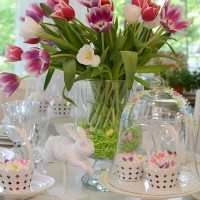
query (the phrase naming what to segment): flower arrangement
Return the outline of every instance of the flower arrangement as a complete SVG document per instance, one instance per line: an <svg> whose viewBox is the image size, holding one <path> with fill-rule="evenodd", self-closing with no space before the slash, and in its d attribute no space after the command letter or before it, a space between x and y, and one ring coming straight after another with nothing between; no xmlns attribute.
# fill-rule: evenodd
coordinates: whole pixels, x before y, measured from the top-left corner
<svg viewBox="0 0 200 200"><path fill-rule="evenodd" d="M114 10L116 5L110 0L77 0L81 5L87 7L86 19L88 26L84 24L76 18L75 11L70 5L69 0L48 0L44 3L37 4L33 2L27 10L24 17L21 17L22 25L20 34L24 39L24 43L37 44L37 47L32 47L27 51L23 51L20 47L12 45L8 46L6 54L6 60L11 62L24 61L25 65L25 70L29 76L37 77L46 72L46 77L43 89L47 88L56 69L63 71L65 84L62 95L68 102L75 103L65 95L65 90L70 91L74 83L81 80L106 80L117 81L124 80L127 90L131 90L134 79L148 88L149 84L135 74L140 73L150 73L163 72L171 66L165 65L147 65L152 58L159 57L169 58L178 61L175 57L158 53L158 51L176 32L181 32L192 23L189 19L182 20L183 10L180 6L171 4L170 0L166 1L163 7L148 0L134 0L124 5L125 24L122 28L118 22L118 18L114 16ZM124 85L118 85L114 82L111 86L103 85L98 86L94 83L92 86L95 98L100 101L91 110L91 114L89 118L92 128L89 134L94 134L93 141L97 140L101 134L96 133L103 133L105 138L109 139L106 145L109 149L110 139L115 138L113 143L116 144L116 136L121 114L123 107L120 102L126 102L126 98L123 98L122 91L126 91ZM1 90L11 95L18 87L22 79L27 77L20 77L14 74L2 72L0 75ZM114 155L113 146L112 153L107 152L111 159ZM105 148L95 146L96 150ZM99 107L104 104L103 108Z"/></svg>
<svg viewBox="0 0 200 200"><path fill-rule="evenodd" d="M146 65L151 58L160 57L166 57L170 58L172 57L156 53L165 44L172 34L182 31L191 24L191 20L181 20L183 13L183 9L179 6L171 4L169 0L166 1L163 7L151 2L151 0L134 0L129 4L124 5L124 14L126 21L123 29L120 28L117 17L114 19L114 3L110 0L78 0L79 3L88 8L88 12L86 17L89 27L80 22L75 16L75 11L70 5L68 0L46 0L48 2L39 4L34 3L27 9L24 17L21 17L22 25L20 34L24 39L24 43L35 44L40 43L40 47L32 47L27 51L23 51L20 47L13 45L8 45L6 56L6 61L11 62L24 61L25 65L25 71L31 76L37 77L47 72L46 80L43 88L46 89L56 68L64 72L65 89L70 90L75 82L80 80L87 79L124 80L130 90L134 79L148 87L148 84L134 74L138 73L152 73L166 70L167 66ZM22 77L12 74L4 72L0 74L1 91L11 94L17 89L22 79L27 77Z"/></svg>

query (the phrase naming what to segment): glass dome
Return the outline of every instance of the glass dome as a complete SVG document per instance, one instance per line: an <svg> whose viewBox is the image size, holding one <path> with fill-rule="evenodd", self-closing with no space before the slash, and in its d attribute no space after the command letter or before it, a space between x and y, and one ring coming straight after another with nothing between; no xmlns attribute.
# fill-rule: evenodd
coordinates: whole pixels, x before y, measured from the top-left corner
<svg viewBox="0 0 200 200"><path fill-rule="evenodd" d="M152 83L152 89L138 92L131 98L125 107L122 114L118 138L118 142L114 161L111 170L106 172L102 175L101 180L109 190L117 192L129 196L147 198L154 198L175 197L187 195L198 191L200 187L200 182L199 175L196 163L196 157L194 145L194 135L193 112L188 102L178 93L172 89L164 87L161 79L155 79Z"/></svg>

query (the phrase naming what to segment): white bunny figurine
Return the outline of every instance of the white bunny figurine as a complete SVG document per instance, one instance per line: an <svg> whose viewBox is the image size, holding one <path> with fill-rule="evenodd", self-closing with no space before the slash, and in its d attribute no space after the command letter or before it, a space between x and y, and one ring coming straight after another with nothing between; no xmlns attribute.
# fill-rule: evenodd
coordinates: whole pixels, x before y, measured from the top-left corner
<svg viewBox="0 0 200 200"><path fill-rule="evenodd" d="M93 143L89 138L87 138L86 134L83 128L79 127L76 128L69 124L65 124L64 126L68 134L68 137L62 136L51 136L49 137L41 154L43 158L44 162L48 162L57 160L65 162L67 162L67 161L76 166L82 167L83 169L89 173L92 173L92 168L87 159L87 156L89 156L93 154L95 150Z"/></svg>

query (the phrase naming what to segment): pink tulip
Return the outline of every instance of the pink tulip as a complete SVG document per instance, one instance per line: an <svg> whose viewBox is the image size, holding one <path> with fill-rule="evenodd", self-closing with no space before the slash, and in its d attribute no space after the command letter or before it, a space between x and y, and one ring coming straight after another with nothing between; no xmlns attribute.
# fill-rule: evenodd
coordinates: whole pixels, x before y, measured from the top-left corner
<svg viewBox="0 0 200 200"><path fill-rule="evenodd" d="M63 19L67 19L68 21L72 20L75 16L75 12L73 8L63 0L61 0L59 4L55 5L54 9L55 11L55 12L51 14L51 18L52 17Z"/></svg>
<svg viewBox="0 0 200 200"><path fill-rule="evenodd" d="M107 5L105 5L99 8L100 7L97 7L91 8L90 12L86 15L86 18L91 28L99 32L105 32L109 30L112 26L113 22L113 13L109 6Z"/></svg>
<svg viewBox="0 0 200 200"><path fill-rule="evenodd" d="M87 7L87 8L96 7L98 6L99 2L99 0L78 0L79 3Z"/></svg>
<svg viewBox="0 0 200 200"><path fill-rule="evenodd" d="M59 0L53 0L51 1L55 4L59 4ZM69 4L69 0L64 0L65 3Z"/></svg>
<svg viewBox="0 0 200 200"><path fill-rule="evenodd" d="M160 6L156 4L151 2L151 0L132 0L132 4L137 6L141 8L142 9L141 14L143 20L148 22L149 21L153 21L157 16L160 9Z"/></svg>
<svg viewBox="0 0 200 200"><path fill-rule="evenodd" d="M1 73L0 74L0 91L7 93L9 96L19 87L21 80L21 78L17 76L18 75L11 73L3 72Z"/></svg>
<svg viewBox="0 0 200 200"><path fill-rule="evenodd" d="M33 47L28 51L24 52L21 57L23 58L21 59L25 61L25 69L28 73L34 75L32 76L37 77L48 70L49 67L50 57L49 53L43 49L38 49L40 48Z"/></svg>
<svg viewBox="0 0 200 200"><path fill-rule="evenodd" d="M161 19L160 23L167 32L172 33L181 32L192 23L191 20L181 20L181 16L182 17L184 13L184 9L180 6L175 5L171 5L171 4L170 0L166 1L161 11Z"/></svg>
<svg viewBox="0 0 200 200"><path fill-rule="evenodd" d="M59 4L59 0L47 0L46 5L52 10L54 10L55 5ZM68 0L64 0L65 3L69 4L69 1Z"/></svg>
<svg viewBox="0 0 200 200"><path fill-rule="evenodd" d="M41 9L39 5L35 3L31 4L30 6L26 11L25 16L27 16L31 18L38 23L43 20L43 17L46 16L45 12ZM21 20L23 21L26 19L23 17L21 17Z"/></svg>
<svg viewBox="0 0 200 200"><path fill-rule="evenodd" d="M151 0L147 0L146 2L147 3L143 5L141 15L142 15L142 19L145 21L153 21L157 16L160 9L160 5L158 5L154 3L151 2Z"/></svg>
<svg viewBox="0 0 200 200"><path fill-rule="evenodd" d="M108 0L99 0L100 2L99 1L99 6L108 5L109 5L109 6L113 12L114 8L114 3L112 1Z"/></svg>
<svg viewBox="0 0 200 200"><path fill-rule="evenodd" d="M100 7L105 6L103 5L107 5L111 8L112 12L114 9L114 5L112 1L108 0L78 0L79 3L87 7L87 8Z"/></svg>
<svg viewBox="0 0 200 200"><path fill-rule="evenodd" d="M10 45L7 45L6 53L5 57L7 62L13 62L20 61L21 59L21 55L23 52L23 50L19 47L14 45L8 44Z"/></svg>
<svg viewBox="0 0 200 200"><path fill-rule="evenodd" d="M143 8L147 1L148 0L132 0L132 4L137 6L141 8Z"/></svg>

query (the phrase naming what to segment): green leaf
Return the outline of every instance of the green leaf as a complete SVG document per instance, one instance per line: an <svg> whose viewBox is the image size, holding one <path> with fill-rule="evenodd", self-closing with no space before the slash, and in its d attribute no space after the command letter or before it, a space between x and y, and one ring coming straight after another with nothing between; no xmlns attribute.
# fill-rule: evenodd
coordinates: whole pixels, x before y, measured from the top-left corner
<svg viewBox="0 0 200 200"><path fill-rule="evenodd" d="M79 75L79 76L75 78L74 82L87 79L90 79L93 72L93 70L94 69L90 68L88 69Z"/></svg>
<svg viewBox="0 0 200 200"><path fill-rule="evenodd" d="M112 48L116 40L116 32L114 28L112 27L109 31L105 32L104 33L104 40L105 46L110 46L108 47Z"/></svg>
<svg viewBox="0 0 200 200"><path fill-rule="evenodd" d="M133 46L133 40L134 36L133 32L130 28L129 26L127 30L128 32L127 33L126 40L123 47L123 50L126 51L130 50Z"/></svg>
<svg viewBox="0 0 200 200"><path fill-rule="evenodd" d="M182 62L178 59L172 56L164 55L166 54L162 54L156 53L158 54L148 54L144 56L138 58L138 66L143 66L147 63L148 63L150 59L155 58L159 58L161 57L171 59L179 63L180 63Z"/></svg>
<svg viewBox="0 0 200 200"><path fill-rule="evenodd" d="M72 24L68 24L70 23L66 21L66 29L69 40L70 41L75 45L76 45L76 46L79 50L85 43L81 37L80 34L77 33L73 28Z"/></svg>
<svg viewBox="0 0 200 200"><path fill-rule="evenodd" d="M141 78L136 76L134 76L134 78L137 82L141 84L145 87L149 89L150 87L150 83L149 83Z"/></svg>
<svg viewBox="0 0 200 200"><path fill-rule="evenodd" d="M58 50L53 47L48 45L48 44L41 42L40 43L44 50L45 49L48 53L52 54L58 52Z"/></svg>
<svg viewBox="0 0 200 200"><path fill-rule="evenodd" d="M122 48L126 40L126 37L121 35L116 39L116 42L115 40L114 45L112 49L111 50L111 54L110 59L112 60L118 53Z"/></svg>
<svg viewBox="0 0 200 200"><path fill-rule="evenodd" d="M171 65L146 65L148 66L138 67L137 66L136 72L139 73L154 73L163 72L167 70L173 66Z"/></svg>
<svg viewBox="0 0 200 200"><path fill-rule="evenodd" d="M43 23L42 25L41 23L41 26L44 30L45 32L55 37L60 37L57 33L51 30L47 25ZM50 25L49 24L49 26L50 26Z"/></svg>
<svg viewBox="0 0 200 200"><path fill-rule="evenodd" d="M118 27L118 18L117 16L115 20L114 27L114 28L117 33Z"/></svg>
<svg viewBox="0 0 200 200"><path fill-rule="evenodd" d="M76 106L75 102L71 99L65 95L65 87L64 87L62 92L62 96L66 101L71 103L75 106Z"/></svg>
<svg viewBox="0 0 200 200"><path fill-rule="evenodd" d="M79 49L78 49L72 44L65 39L61 38L57 38L57 37L51 35L44 32L40 32L39 31L38 36L43 39L49 40L55 43L60 49L65 50L72 50L76 52L78 52Z"/></svg>
<svg viewBox="0 0 200 200"><path fill-rule="evenodd" d="M101 66L94 68L94 70L91 76L93 77L97 76L103 72L103 67Z"/></svg>
<svg viewBox="0 0 200 200"><path fill-rule="evenodd" d="M63 71L63 69L62 62L58 62L56 63L52 61L51 62L49 68L50 70L50 68L53 69L57 69Z"/></svg>
<svg viewBox="0 0 200 200"><path fill-rule="evenodd" d="M176 55L176 53L172 46L167 42L166 43L171 50L174 55Z"/></svg>
<svg viewBox="0 0 200 200"><path fill-rule="evenodd" d="M109 47L107 47L103 52L101 56L101 63L104 63L106 58L107 58L107 55Z"/></svg>
<svg viewBox="0 0 200 200"><path fill-rule="evenodd" d="M52 77L55 70L56 69L52 69L50 68L49 67L48 72L46 76L44 86L44 90L46 90L50 82Z"/></svg>
<svg viewBox="0 0 200 200"><path fill-rule="evenodd" d="M132 88L133 83L134 79L134 75L136 71L137 62L138 56L137 52L127 51L121 51L121 53L125 69L126 76L126 80L127 88L130 89Z"/></svg>
<svg viewBox="0 0 200 200"><path fill-rule="evenodd" d="M134 45L137 47L142 48L153 49L147 45L147 44L135 39L134 40Z"/></svg>
<svg viewBox="0 0 200 200"><path fill-rule="evenodd" d="M42 9L44 11L49 15L53 13L53 12L46 4L42 3L40 3L40 6Z"/></svg>
<svg viewBox="0 0 200 200"><path fill-rule="evenodd" d="M68 91L70 91L74 82L76 71L76 59L69 59L63 62L63 64L64 78L65 86Z"/></svg>
<svg viewBox="0 0 200 200"><path fill-rule="evenodd" d="M67 54L67 53L63 51L58 51L60 52L57 52L51 55L51 61L53 61L55 63L56 62L60 63L64 61L69 59L70 58L75 58L75 55L71 54Z"/></svg>
<svg viewBox="0 0 200 200"><path fill-rule="evenodd" d="M118 52L118 53L114 59L113 61L114 65L113 63L114 67L112 69L113 78L114 80L118 80L119 78L121 66L123 65L123 61L122 58L121 53Z"/></svg>

